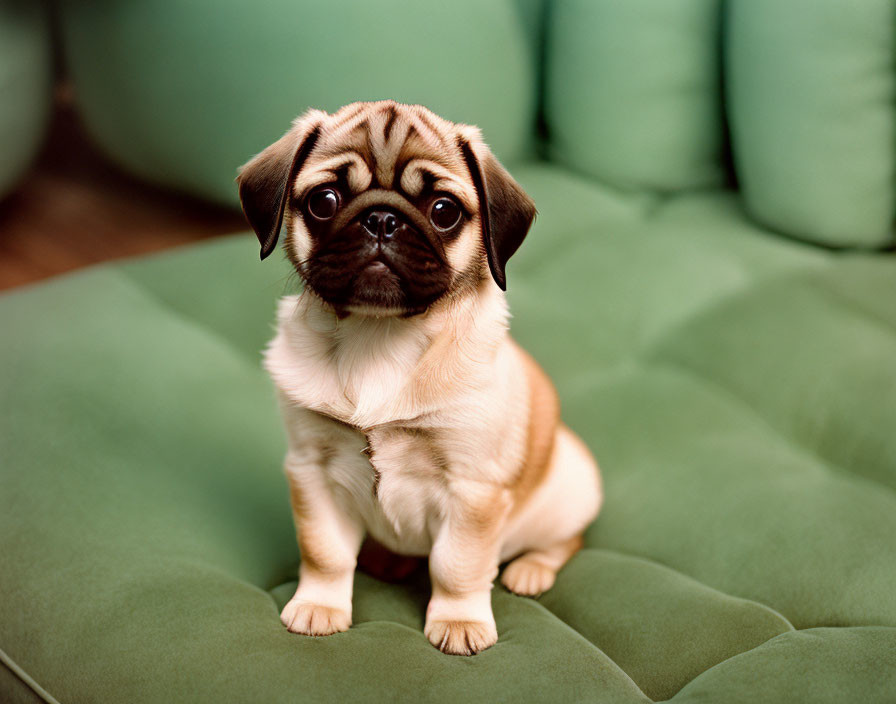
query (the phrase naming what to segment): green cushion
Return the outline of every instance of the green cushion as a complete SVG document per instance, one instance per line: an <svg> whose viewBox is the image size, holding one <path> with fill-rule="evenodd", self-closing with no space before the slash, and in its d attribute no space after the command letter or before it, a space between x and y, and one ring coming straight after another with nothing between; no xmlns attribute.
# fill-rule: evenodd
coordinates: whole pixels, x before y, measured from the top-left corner
<svg viewBox="0 0 896 704"><path fill-rule="evenodd" d="M540 146L554 162L618 188L665 193L716 187L730 180L740 183L748 214L770 230L835 248L880 248L893 244L896 209L896 106L896 0L869 0L852 4L837 0L624 0L456 0L309 1L125 0L60 0L59 22L67 69L75 85L82 117L97 142L123 167L148 180L228 204L237 202L232 182L237 167L285 132L292 118L310 106L333 110L354 100L387 98L423 103L449 119L477 123L500 158L512 164L531 158ZM545 145L540 145L534 127L541 122Z"/></svg>
<svg viewBox="0 0 896 704"><path fill-rule="evenodd" d="M291 635L279 623L278 610L293 593L298 556L281 468L284 441L271 384L260 367L259 349L270 335L275 297L296 287L284 264L258 262L254 236L243 235L162 255L93 269L0 297L0 394L6 401L0 410L0 625L0 699L38 701L26 679L60 701L391 701L784 702L890 702L896 685L896 355L896 259L891 255L837 255L772 236L750 223L732 193L716 192L662 198L603 189L551 166L533 165L514 170L541 208L536 228L508 269L514 334L551 372L563 400L565 417L597 453L606 482L606 507L553 589L536 601L493 590L500 642L472 659L441 655L422 634L428 579L390 586L361 573L356 578L355 627L323 640Z"/></svg>
<svg viewBox="0 0 896 704"><path fill-rule="evenodd" d="M723 179L722 150L724 145L720 89L720 3L715 0L568 0L551 4L546 61L546 113L553 159L617 186L671 191L717 184Z"/></svg>
<svg viewBox="0 0 896 704"><path fill-rule="evenodd" d="M48 119L51 100L52 69L49 26L46 9L42 3L31 0L1 0L0 5L0 100L0 198L8 193L30 163L42 141Z"/></svg>
<svg viewBox="0 0 896 704"><path fill-rule="evenodd" d="M896 210L896 144L893 137L896 120L896 4L891 0L865 0L856 4L835 0L734 0L729 4L727 88L734 157L747 208L755 218L783 232L814 242L839 247L876 247L894 243L893 221Z"/></svg>
<svg viewBox="0 0 896 704"><path fill-rule="evenodd" d="M60 13L67 63L76 88L81 112L92 135L122 165L142 177L226 203L236 203L235 169L285 132L293 118L310 107L334 110L352 101L387 98L422 103L448 119L477 123L484 129L494 150L505 160L517 160L532 151L536 101L536 22L539 10L532 0L425 2L350 0L311 2L280 0L248 3L213 0L115 0L99 3L63 0Z"/></svg>

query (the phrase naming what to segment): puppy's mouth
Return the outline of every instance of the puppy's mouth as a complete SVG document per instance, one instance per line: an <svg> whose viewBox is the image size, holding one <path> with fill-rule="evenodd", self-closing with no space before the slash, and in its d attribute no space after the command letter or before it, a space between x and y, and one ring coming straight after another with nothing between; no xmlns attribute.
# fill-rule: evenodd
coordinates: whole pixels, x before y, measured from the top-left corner
<svg viewBox="0 0 896 704"><path fill-rule="evenodd" d="M395 307L400 303L401 285L401 277L388 262L384 255L378 254L359 270L354 281L354 297L362 302L373 305L377 300L388 299Z"/></svg>
<svg viewBox="0 0 896 704"><path fill-rule="evenodd" d="M446 292L451 279L451 271L443 251L407 217L396 208L375 206L365 210L343 227L319 236L312 253L300 272L306 283L316 294L339 310L348 312L371 311L375 314L416 314L424 311Z"/></svg>

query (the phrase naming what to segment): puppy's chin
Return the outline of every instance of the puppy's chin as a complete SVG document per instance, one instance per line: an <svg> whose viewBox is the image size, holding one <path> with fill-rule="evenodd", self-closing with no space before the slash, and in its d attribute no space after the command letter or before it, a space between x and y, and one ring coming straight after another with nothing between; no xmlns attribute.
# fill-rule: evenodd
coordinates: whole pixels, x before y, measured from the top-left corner
<svg viewBox="0 0 896 704"><path fill-rule="evenodd" d="M342 307L345 312L359 315L379 317L406 315L405 296L399 276L383 262L375 260L362 269L354 279L350 296Z"/></svg>
<svg viewBox="0 0 896 704"><path fill-rule="evenodd" d="M336 310L339 315L351 314L373 317L407 317L423 313L437 300L443 296L446 291L429 289L424 292L416 291L414 286L409 286L395 271L382 261L374 260L349 277L348 283L337 287L332 286L332 278L309 274L304 276L305 283L317 296Z"/></svg>

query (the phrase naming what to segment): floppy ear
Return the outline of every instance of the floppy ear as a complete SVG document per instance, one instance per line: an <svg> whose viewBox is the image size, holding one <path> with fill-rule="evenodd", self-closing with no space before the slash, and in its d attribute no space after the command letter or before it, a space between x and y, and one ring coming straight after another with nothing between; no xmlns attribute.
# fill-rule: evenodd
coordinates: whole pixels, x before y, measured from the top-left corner
<svg viewBox="0 0 896 704"><path fill-rule="evenodd" d="M461 137L460 146L477 193L483 241L490 270L495 281L502 290L506 290L505 265L523 241L536 215L536 209L533 201L494 156L487 150L481 157L477 157L470 142Z"/></svg>
<svg viewBox="0 0 896 704"><path fill-rule="evenodd" d="M309 116L296 122L291 130L244 165L240 170L237 179L242 209L249 223L255 231L261 246L261 260L265 259L273 250L277 242L289 193L289 188L314 146L320 134L320 123Z"/></svg>

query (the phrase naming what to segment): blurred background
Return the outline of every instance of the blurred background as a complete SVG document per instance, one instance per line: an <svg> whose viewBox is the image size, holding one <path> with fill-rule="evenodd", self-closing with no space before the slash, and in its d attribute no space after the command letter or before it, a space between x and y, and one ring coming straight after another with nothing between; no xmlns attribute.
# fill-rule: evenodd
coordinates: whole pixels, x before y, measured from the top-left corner
<svg viewBox="0 0 896 704"><path fill-rule="evenodd" d="M888 0L841 1L631 0L509 0L406 3L402 0L318 2L272 0L251 4L205 0L1 0L0 19L0 288L8 288L101 260L139 254L243 228L233 182L237 167L283 133L295 116L311 106L331 110L354 100L388 98L422 103L450 119L479 124L492 148L509 166L542 158L615 192L664 196L716 188L736 189L750 218L774 233L833 248L891 249L894 239L893 4Z"/></svg>
<svg viewBox="0 0 896 704"><path fill-rule="evenodd" d="M76 104L76 89L65 60L61 42L60 7L35 0L1 0L0 11L0 102L0 291L109 259L138 255L240 229L244 222L238 209L149 184L115 164L89 135Z"/></svg>
<svg viewBox="0 0 896 704"><path fill-rule="evenodd" d="M61 77L54 88L46 134L35 156L11 191L0 203L0 289L7 289L105 260L143 254L244 228L242 215L232 207L217 206L204 200L149 185L133 177L109 160L89 137L73 106L71 84Z"/></svg>
<svg viewBox="0 0 896 704"><path fill-rule="evenodd" d="M410 37L368 36L357 46L321 31L342 15L338 4L306 3L304 8L287 0L276 0L251 8L242 3L3 0L0 4L0 221L0 290L13 287L103 260L137 255L246 228L232 186L237 167L285 131L294 117L311 106L333 110L355 99L389 97L421 102L472 121L482 118L479 108L485 91L508 101L505 119L517 133L508 139L496 138L515 151L522 139L517 123L534 120L533 86L523 84L518 64L537 59L516 33L534 31L544 10L541 0L519 0L511 9L498 5L480 12L483 32L497 30L506 58L487 60L487 47L465 48L463 10L470 2L410 7L401 2L356 3L349 32L357 34L397 13L429 30ZM441 62L454 63L456 75L446 80L438 69ZM458 95L463 75L476 76ZM527 105L521 116L512 114L520 100ZM314 69L302 71L312 58Z"/></svg>

